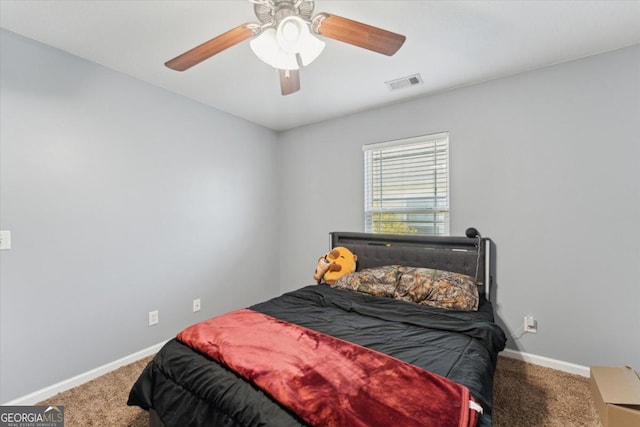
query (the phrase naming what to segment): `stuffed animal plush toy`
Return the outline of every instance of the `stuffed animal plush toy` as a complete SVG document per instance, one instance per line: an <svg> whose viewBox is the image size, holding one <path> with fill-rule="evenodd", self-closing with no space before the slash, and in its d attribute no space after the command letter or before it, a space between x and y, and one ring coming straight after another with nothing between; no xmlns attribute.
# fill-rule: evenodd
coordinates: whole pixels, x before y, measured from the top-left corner
<svg viewBox="0 0 640 427"><path fill-rule="evenodd" d="M357 256L348 249L344 247L335 247L330 251L318 260L317 266L313 277L319 284L323 279L325 283L332 284L340 277L346 274L353 273L356 269Z"/></svg>

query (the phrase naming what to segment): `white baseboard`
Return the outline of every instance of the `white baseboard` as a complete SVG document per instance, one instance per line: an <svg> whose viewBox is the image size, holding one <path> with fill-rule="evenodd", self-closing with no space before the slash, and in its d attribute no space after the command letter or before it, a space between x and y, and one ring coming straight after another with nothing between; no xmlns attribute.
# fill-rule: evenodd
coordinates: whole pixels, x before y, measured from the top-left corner
<svg viewBox="0 0 640 427"><path fill-rule="evenodd" d="M4 406L30 406L54 396L60 393L83 384L128 364L133 363L148 356L158 352L167 340L112 362L47 387L16 399L2 404Z"/></svg>
<svg viewBox="0 0 640 427"><path fill-rule="evenodd" d="M582 376L588 378L590 375L590 371L589 367L575 364L532 354L509 349L505 349L500 355L510 358L519 360L541 366L558 370L565 372Z"/></svg>

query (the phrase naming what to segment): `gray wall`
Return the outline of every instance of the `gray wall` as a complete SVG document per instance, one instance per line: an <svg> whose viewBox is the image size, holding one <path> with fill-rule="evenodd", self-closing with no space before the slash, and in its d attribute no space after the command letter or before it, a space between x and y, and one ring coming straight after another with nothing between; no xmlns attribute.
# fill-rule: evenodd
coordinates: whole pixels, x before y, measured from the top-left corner
<svg viewBox="0 0 640 427"><path fill-rule="evenodd" d="M640 222L640 46L636 46L375 110L282 133L279 137L281 219L281 270L281 288L284 292L310 280L318 256L326 252L330 230L363 230L363 144L445 131L450 131L452 235L462 235L467 227L474 226L495 241L497 260L497 312L501 323L510 335L520 335L524 315L532 314L538 318L538 332L508 342L510 348L581 365L604 364L625 364L640 369L640 247L634 237Z"/></svg>
<svg viewBox="0 0 640 427"><path fill-rule="evenodd" d="M0 228L12 232L12 250L0 251L0 404L131 354L169 338L192 323L278 294L277 280L256 280L256 276L277 278L277 229L263 225L276 223L278 210L272 193L277 186L276 133L83 60L2 30L1 34ZM148 327L148 311L159 309L160 324ZM202 311L192 314L192 299L202 298Z"/></svg>

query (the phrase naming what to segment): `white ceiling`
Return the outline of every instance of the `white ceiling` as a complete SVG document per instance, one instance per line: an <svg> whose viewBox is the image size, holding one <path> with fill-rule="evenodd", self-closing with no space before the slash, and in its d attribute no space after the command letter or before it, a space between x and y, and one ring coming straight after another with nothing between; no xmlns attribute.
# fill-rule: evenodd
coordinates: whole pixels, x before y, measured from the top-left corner
<svg viewBox="0 0 640 427"><path fill-rule="evenodd" d="M55 47L275 130L282 130L449 89L513 74L640 43L640 1L315 1L315 12L327 12L405 35L407 40L396 55L389 57L329 39L324 51L318 59L300 72L301 90L288 96L281 96L277 72L254 56L247 40L184 72L175 72L163 66L164 62L193 47L245 22L257 20L249 0L213 1L72 0L28 1L0 0L0 27ZM383 82L421 73L424 84L391 92Z"/></svg>

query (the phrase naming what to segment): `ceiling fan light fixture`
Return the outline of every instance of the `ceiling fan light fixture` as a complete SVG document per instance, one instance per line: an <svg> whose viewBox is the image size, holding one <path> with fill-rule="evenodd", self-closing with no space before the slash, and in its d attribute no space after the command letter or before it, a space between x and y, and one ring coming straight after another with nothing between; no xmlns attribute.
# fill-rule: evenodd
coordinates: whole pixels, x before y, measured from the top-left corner
<svg viewBox="0 0 640 427"><path fill-rule="evenodd" d="M275 28L267 28L257 37L250 41L250 46L255 55L264 62L277 69L297 70L299 67L295 53L289 53L283 50L278 42Z"/></svg>
<svg viewBox="0 0 640 427"><path fill-rule="evenodd" d="M178 71L184 71L239 43L250 39L250 47L258 58L279 71L282 95L288 95L300 90L299 71L300 67L309 65L323 52L325 45L323 38L328 38L389 56L394 55L406 40L405 36L350 19L323 12L313 16L314 0L250 0L254 5L254 12L260 23L247 22L231 29L187 51L165 63L166 67Z"/></svg>
<svg viewBox="0 0 640 427"><path fill-rule="evenodd" d="M307 66L317 58L324 49L325 42L312 35L309 27L309 23L298 16L292 16L285 17L279 24L276 33L276 37L281 49L287 52L295 54L299 54L303 66Z"/></svg>
<svg viewBox="0 0 640 427"><path fill-rule="evenodd" d="M278 25L276 33L277 40L282 49L290 53L297 53L302 49L304 45L311 36L308 24L298 16L288 16L281 21Z"/></svg>

